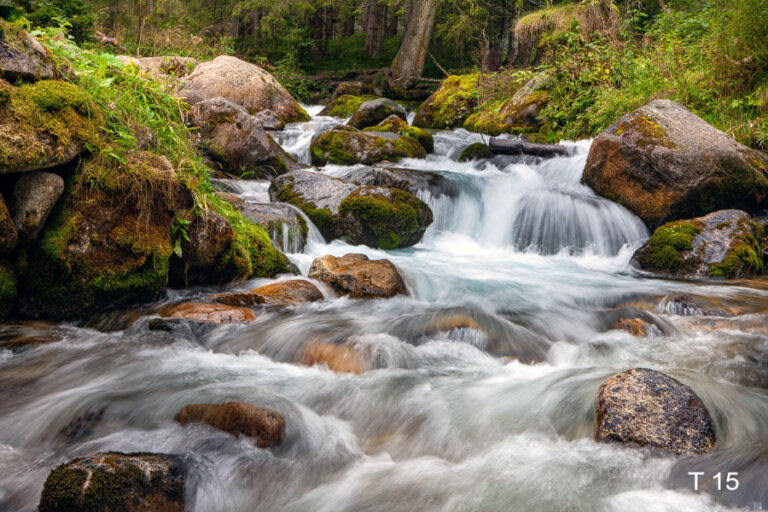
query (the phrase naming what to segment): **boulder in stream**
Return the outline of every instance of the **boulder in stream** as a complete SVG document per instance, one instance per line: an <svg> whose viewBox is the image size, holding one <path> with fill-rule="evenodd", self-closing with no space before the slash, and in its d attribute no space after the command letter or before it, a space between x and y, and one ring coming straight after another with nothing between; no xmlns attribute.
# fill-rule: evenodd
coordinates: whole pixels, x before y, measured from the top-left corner
<svg viewBox="0 0 768 512"><path fill-rule="evenodd" d="M638 216L652 229L666 222L699 216L721 209L732 208L755 212L765 208L768 195L768 155L740 144L687 110L684 106L669 100L656 100L622 117L593 141L581 182L591 187L599 194L622 204Z"/></svg>
<svg viewBox="0 0 768 512"><path fill-rule="evenodd" d="M395 266L388 260L369 260L367 256L362 254L348 254L340 258L330 255L317 258L313 261L309 273L309 277L328 284L340 295L348 295L353 298L379 298L392 297L399 294L407 295L407 290L403 279Z"/></svg>
<svg viewBox="0 0 768 512"><path fill-rule="evenodd" d="M670 377L653 370L642 368L635 368L615 375L605 380L599 388L595 402L596 419L595 430L595 440L605 442L617 442L652 447L679 454L703 454L713 450L717 440L712 419L704 404L691 388Z"/></svg>
<svg viewBox="0 0 768 512"><path fill-rule="evenodd" d="M309 281L298 279L296 280L284 281L262 286L246 292L238 292L215 295L216 300L221 303L237 306L251 306L255 305L278 306L286 306L322 300L323 296L319 289Z"/></svg>
<svg viewBox="0 0 768 512"><path fill-rule="evenodd" d="M185 77L179 95L189 103L194 104L217 97L221 97L245 108L248 113L253 115L267 109L275 112L284 123L309 121L309 116L299 104L281 84L270 74L254 64L248 63L235 57L222 55L210 61L199 64L189 76Z"/></svg>
<svg viewBox="0 0 768 512"><path fill-rule="evenodd" d="M407 114L404 108L394 101L386 98L379 98L363 102L349 121L348 124L353 127L358 129L362 129L374 126L383 121L392 115L400 118L405 122L407 119Z"/></svg>
<svg viewBox="0 0 768 512"><path fill-rule="evenodd" d="M426 99L417 110L413 123L416 127L438 129L447 129L461 127L465 121L474 111L477 106L477 97L476 92L478 84L478 73L463 75L453 75L444 80L439 89Z"/></svg>
<svg viewBox="0 0 768 512"><path fill-rule="evenodd" d="M76 459L55 468L49 475L43 487L38 510L42 512L105 512L149 510L156 512L183 512L185 508L184 487L186 468L182 457L175 455L144 453L127 454L114 452L107 452Z"/></svg>
<svg viewBox="0 0 768 512"><path fill-rule="evenodd" d="M677 277L699 278L708 277L734 278L754 275L762 272L764 265L763 249L759 234L760 228L754 223L746 212L739 210L722 210L697 218L670 222L656 229L651 237L634 255L634 261L645 270L673 275Z"/></svg>
<svg viewBox="0 0 768 512"><path fill-rule="evenodd" d="M330 343L309 343L303 350L301 356L301 363L308 366L312 366L320 364L325 364L329 370L339 373L346 373L361 374L367 366L361 354L352 347L344 344Z"/></svg>
<svg viewBox="0 0 768 512"><path fill-rule="evenodd" d="M276 143L265 131L261 119L248 113L245 108L221 97L202 101L193 106L190 117L193 123L200 128L199 132L202 146L211 157L223 165L225 171L242 177L259 179L278 175L301 166Z"/></svg>
<svg viewBox="0 0 768 512"><path fill-rule="evenodd" d="M455 197L459 195L460 190L456 183L446 178L439 172L401 168L388 166L365 166L350 169L338 177L347 182L363 186L378 187L389 187L403 190L417 197L420 192L428 192L434 197L445 195Z"/></svg>
<svg viewBox="0 0 768 512"><path fill-rule="evenodd" d="M185 302L171 307L161 311L161 316L165 318L188 320L201 323L216 324L243 323L256 320L256 314L247 308L228 305L199 302Z"/></svg>
<svg viewBox="0 0 768 512"><path fill-rule="evenodd" d="M337 128L315 135L312 139L310 146L310 154L313 165L322 166L329 164L349 165L360 164L370 165L385 161L395 162L405 158L425 158L427 153L418 140L412 137L389 132L380 132L358 131L354 129L343 129Z"/></svg>
<svg viewBox="0 0 768 512"><path fill-rule="evenodd" d="M378 99L379 96L367 94L344 94L336 97L318 113L323 116L329 116L341 118L346 118L350 117L358 110L360 106L367 101Z"/></svg>
<svg viewBox="0 0 768 512"><path fill-rule="evenodd" d="M265 448L279 446L285 439L285 422L283 416L278 412L242 402L228 402L221 404L195 404L187 405L178 412L174 419L182 425L193 423L204 423L218 429L236 436L241 434L255 439L258 447Z"/></svg>
<svg viewBox="0 0 768 512"><path fill-rule="evenodd" d="M251 221L261 226L267 231L274 246L281 251L288 253L299 253L303 251L308 239L308 225L305 219L293 206L283 203L253 203L240 200L234 204L235 208Z"/></svg>
<svg viewBox="0 0 768 512"><path fill-rule="evenodd" d="M425 203L406 191L385 187L367 187L354 185L318 172L310 171L295 171L274 179L269 193L273 201L288 202L301 209L315 224L326 239L342 238L352 243L387 249L410 246L418 243L426 229L432 222L432 212Z"/></svg>
<svg viewBox="0 0 768 512"><path fill-rule="evenodd" d="M490 150L489 146L481 142L476 142L464 148L459 156L459 162L464 162L479 159L489 159L495 157L494 153Z"/></svg>
<svg viewBox="0 0 768 512"><path fill-rule="evenodd" d="M434 139L431 133L421 128L411 126L403 119L397 115L393 114L374 126L364 128L363 131L368 132L389 132L416 139L422 146L428 154L434 152Z"/></svg>

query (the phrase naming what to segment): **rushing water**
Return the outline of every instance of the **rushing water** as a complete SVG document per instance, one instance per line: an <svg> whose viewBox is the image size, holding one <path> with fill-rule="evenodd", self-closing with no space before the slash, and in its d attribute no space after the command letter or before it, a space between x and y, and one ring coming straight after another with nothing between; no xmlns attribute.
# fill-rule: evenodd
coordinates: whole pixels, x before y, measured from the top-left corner
<svg viewBox="0 0 768 512"><path fill-rule="evenodd" d="M759 509L768 481L768 293L759 284L683 283L647 278L630 266L631 254L648 235L641 222L620 206L600 198L579 183L589 143L576 142L574 156L541 161L498 158L484 163L457 163L458 152L481 136L459 130L436 135L436 155L398 165L442 175L446 192L422 192L436 218L419 246L388 252L326 241L314 230L304 253L289 255L304 276L315 256L356 252L391 259L405 276L410 296L368 301L337 298L323 285L326 301L275 312L262 312L253 324L223 326L204 332L171 333L148 330L152 307L97 319L83 326L41 323L0 326L0 339L7 343L32 338L41 343L0 353L0 510L34 511L47 472L62 461L100 451L151 451L189 455L193 472L188 479L188 502L194 511L441 511L691 511ZM694 459L592 441L593 401L600 382L614 373L636 366L656 368L692 386L712 412L720 441L716 452ZM286 418L287 434L283 447L269 450L202 425L181 427L172 418L185 404L239 400L278 410ZM356 376L298 364L304 346L316 341L346 344L360 355L368 371ZM694 490L688 471L739 471L742 483L738 492L717 497ZM311 135L340 121L315 116L310 123L290 126L277 138L289 152L306 162ZM639 313L653 325L648 336L638 338L612 328L618 313ZM267 202L266 183L230 184L246 201ZM212 288L169 292L165 302L208 297ZM350 168L328 166L323 172L342 177ZM247 289L270 281L254 280L241 286Z"/></svg>

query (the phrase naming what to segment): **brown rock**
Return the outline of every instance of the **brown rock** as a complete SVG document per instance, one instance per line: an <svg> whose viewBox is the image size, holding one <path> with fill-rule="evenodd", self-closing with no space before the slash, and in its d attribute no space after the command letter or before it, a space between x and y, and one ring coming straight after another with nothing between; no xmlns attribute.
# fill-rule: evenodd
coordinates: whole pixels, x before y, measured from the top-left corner
<svg viewBox="0 0 768 512"><path fill-rule="evenodd" d="M188 405L181 409L174 419L182 425L201 422L236 436L240 434L256 439L257 447L264 448L278 446L283 442L285 435L285 420L278 412L262 408L243 402L228 402L221 404L194 404Z"/></svg>
<svg viewBox="0 0 768 512"><path fill-rule="evenodd" d="M38 510L42 512L115 512L149 511L156 512L184 512L184 484L185 470L182 457L172 455L144 453L128 454L108 452L77 459L57 467L49 475L44 485Z"/></svg>
<svg viewBox="0 0 768 512"><path fill-rule="evenodd" d="M705 406L696 394L689 387L670 377L650 369L636 368L615 375L607 379L599 388L595 403L596 418L595 440L605 442L617 442L651 446L675 453L703 454L712 450L717 440L712 420Z"/></svg>
<svg viewBox="0 0 768 512"><path fill-rule="evenodd" d="M344 345L329 343L313 343L306 346L303 351L301 357L301 363L310 366L317 364L326 364L329 369L338 373L350 373L359 374L363 372L365 364L360 354L351 347Z"/></svg>
<svg viewBox="0 0 768 512"><path fill-rule="evenodd" d="M11 217L10 213L1 195L0 197L0 255L5 256L11 254L17 247L19 240L18 231Z"/></svg>
<svg viewBox="0 0 768 512"><path fill-rule="evenodd" d="M391 297L400 294L407 295L407 290L402 277L395 266L388 260L370 260L364 254L348 254L340 258L329 255L314 260L309 271L309 277L327 283L338 293L343 295L347 294L354 298L368 298Z"/></svg>
<svg viewBox="0 0 768 512"><path fill-rule="evenodd" d="M286 306L322 300L323 296L319 289L309 281L303 280L292 280L266 285L246 292L223 294L215 296L218 302L235 306L249 306L258 304L272 306Z"/></svg>
<svg viewBox="0 0 768 512"><path fill-rule="evenodd" d="M174 318L190 320L198 322L217 324L232 323L251 322L256 319L255 313L247 308L231 306L220 304L214 304L198 302L189 302L176 305L160 315L167 318Z"/></svg>
<svg viewBox="0 0 768 512"><path fill-rule="evenodd" d="M699 216L721 209L732 208L755 212L764 207L768 191L768 156L738 143L687 110L684 106L669 100L656 100L624 116L595 139L591 147L582 180L599 194L621 203L645 221L653 229L666 222Z"/></svg>
<svg viewBox="0 0 768 512"><path fill-rule="evenodd" d="M614 325L614 329L624 330L634 336L639 337L645 337L648 333L648 324L642 318L620 318Z"/></svg>
<svg viewBox="0 0 768 512"><path fill-rule="evenodd" d="M184 79L184 84L178 94L192 105L204 100L221 97L245 108L251 115L269 109L277 113L281 120L286 123L309 121L309 116L284 87L269 73L257 66L230 56L220 56L210 61L199 64L191 74Z"/></svg>
<svg viewBox="0 0 768 512"><path fill-rule="evenodd" d="M31 243L36 240L50 213L63 193L65 186L63 178L57 174L43 171L36 171L23 174L17 181L13 191L14 201L14 207L13 218L22 239L25 243Z"/></svg>
<svg viewBox="0 0 768 512"><path fill-rule="evenodd" d="M191 222L186 229L188 240L178 240L179 245L175 247L176 255L171 261L170 281L172 286L184 287L193 284L217 284L247 278L247 275L241 275L242 269L230 263L233 246L236 242L235 232L227 219L211 210L200 215L193 216Z"/></svg>

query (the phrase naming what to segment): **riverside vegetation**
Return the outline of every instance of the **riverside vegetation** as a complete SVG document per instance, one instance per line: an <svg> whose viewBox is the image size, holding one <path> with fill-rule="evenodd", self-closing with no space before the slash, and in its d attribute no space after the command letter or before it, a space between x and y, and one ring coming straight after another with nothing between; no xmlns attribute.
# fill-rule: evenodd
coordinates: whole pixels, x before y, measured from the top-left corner
<svg viewBox="0 0 768 512"><path fill-rule="evenodd" d="M0 366L0 466L8 482L0 484L0 508L19 511L360 510L642 509L660 500L678 510L745 509L768 500L761 478L768 466L768 376L764 366L768 345L768 153L768 4L762 0L533 2L487 0L344 2L146 2L58 0L0 5ZM739 493L710 487L693 495L683 477L694 465L712 473L725 467L742 475ZM443 483L459 475L449 493Z"/></svg>

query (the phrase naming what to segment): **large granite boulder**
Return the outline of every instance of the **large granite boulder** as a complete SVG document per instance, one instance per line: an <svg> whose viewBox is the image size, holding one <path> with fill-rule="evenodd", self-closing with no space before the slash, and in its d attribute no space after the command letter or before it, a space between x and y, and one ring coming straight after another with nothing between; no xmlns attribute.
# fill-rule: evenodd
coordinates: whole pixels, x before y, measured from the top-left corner
<svg viewBox="0 0 768 512"><path fill-rule="evenodd" d="M419 242L426 229L432 222L432 212L425 203L406 191L385 187L361 187L314 171L295 171L274 179L270 192L271 200L291 203L304 211L327 239L341 238L355 244L362 244L385 249L411 246Z"/></svg>
<svg viewBox="0 0 768 512"><path fill-rule="evenodd" d="M100 139L99 127L101 123L99 117L83 91L71 83L54 80L44 80L16 87L0 79L0 147L4 148L0 153L0 173L21 172L44 169L59 166L72 161L85 149L86 142L97 146Z"/></svg>
<svg viewBox="0 0 768 512"><path fill-rule="evenodd" d="M593 141L582 180L599 194L621 203L646 222L649 227L655 228L666 222L699 216L721 209L736 208L755 213L765 207L768 194L768 155L741 145L690 112L684 106L669 100L656 100L622 117Z"/></svg>
<svg viewBox="0 0 768 512"><path fill-rule="evenodd" d="M360 298L367 299L392 297L399 294L407 295L407 290L402 277L395 266L388 260L371 260L364 254L348 254L340 258L329 255L317 258L313 261L309 273L309 277L324 282L333 288L339 295L348 295L353 298Z"/></svg>
<svg viewBox="0 0 768 512"><path fill-rule="evenodd" d="M127 454L112 452L107 452L76 459L60 466L51 471L43 487L38 510L42 512L126 512L144 510L156 512L183 512L185 508L184 493L184 483L186 470L183 458L175 455L144 453Z"/></svg>
<svg viewBox="0 0 768 512"><path fill-rule="evenodd" d="M218 429L236 436L241 434L255 439L258 447L263 448L278 446L282 443L285 437L285 422L281 414L275 411L259 407L243 402L229 402L221 404L193 404L185 406L175 415L175 420L182 425L193 423L204 423Z"/></svg>
<svg viewBox="0 0 768 512"><path fill-rule="evenodd" d="M13 219L23 242L29 244L36 240L54 206L63 193L65 186L62 177L53 173L42 171L36 171L23 174L16 182L13 193L14 201Z"/></svg>
<svg viewBox="0 0 768 512"><path fill-rule="evenodd" d="M260 119L248 113L246 109L224 98L219 97L198 102L191 110L191 120L198 127L202 146L210 156L221 164L227 172L246 178L260 179L281 174L290 169L296 169L301 166L277 144L266 132Z"/></svg>
<svg viewBox="0 0 768 512"><path fill-rule="evenodd" d="M701 400L689 387L672 378L653 370L642 368L635 368L615 375L607 379L599 388L595 403L596 418L595 440L605 442L617 442L652 447L678 454L702 454L711 451L717 442L713 421Z"/></svg>
<svg viewBox="0 0 768 512"><path fill-rule="evenodd" d="M281 84L270 74L261 68L231 56L220 56L210 61L199 64L189 76L185 77L179 95L192 105L205 100L221 97L245 108L248 113L253 114L269 109L276 113L284 123L309 121L309 116L299 104Z"/></svg>
<svg viewBox="0 0 768 512"><path fill-rule="evenodd" d="M379 132L357 131L353 129L334 129L314 135L310 147L310 154L313 165L322 166L329 164L349 165L360 164L370 165L385 161L396 162L404 158L425 158L427 153L418 140L412 137L389 132Z"/></svg>
<svg viewBox="0 0 768 512"><path fill-rule="evenodd" d="M348 122L349 125L359 129L375 126L392 115L394 115L405 121L407 120L407 114L404 108L394 101L386 98L377 98L379 99L369 100L362 103L352 117Z"/></svg>
<svg viewBox="0 0 768 512"><path fill-rule="evenodd" d="M721 210L698 218L676 221L665 224L656 229L651 237L634 255L634 260L645 270L692 278L713 277L736 278L759 274L764 268L763 246L759 234L761 229L746 212L739 210Z"/></svg>
<svg viewBox="0 0 768 512"><path fill-rule="evenodd" d="M49 80L57 77L56 67L52 55L36 39L21 28L0 18L0 78L10 82L25 81Z"/></svg>

